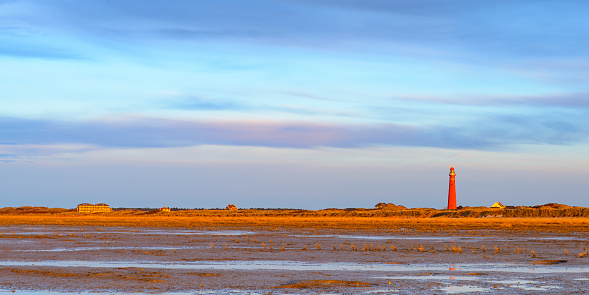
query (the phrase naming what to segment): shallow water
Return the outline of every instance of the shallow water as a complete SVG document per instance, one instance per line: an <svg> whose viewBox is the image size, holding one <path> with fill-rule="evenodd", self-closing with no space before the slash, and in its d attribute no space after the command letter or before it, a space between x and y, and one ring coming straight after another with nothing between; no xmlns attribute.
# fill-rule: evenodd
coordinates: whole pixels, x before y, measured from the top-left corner
<svg viewBox="0 0 589 295"><path fill-rule="evenodd" d="M457 241L467 241L474 240L481 237L467 236L462 237L460 236L453 236L449 237L441 236L414 236L408 235L380 236L358 235L291 235L292 237L307 238L337 238L346 239L369 240L431 240L450 241L448 242Z"/></svg>
<svg viewBox="0 0 589 295"><path fill-rule="evenodd" d="M571 236L499 235L489 236L484 233L446 236L434 234L394 233L374 236L369 233L320 235L313 231L308 236L299 231L291 232L232 230L219 230L215 231L176 229L99 228L81 228L77 227L41 228L12 227L4 229L5 235L26 235L0 238L0 256L13 259L0 260L0 268L4 268L4 274L15 278L45 281L45 288L52 290L92 290L84 287L64 288L43 273L54 268L65 268L57 271L84 275L92 269L107 269L105 273L130 274L139 279L146 272L161 271L163 280L149 284L157 287L157 294L179 295L196 294L265 294L273 286L278 286L299 278L314 279L321 275L332 276L336 274L346 280L379 281L376 287L347 289L356 294L403 293L405 287L418 292L426 292L423 286L431 286L431 293L486 293L496 291L518 293L546 293L584 290L588 280L589 266L572 256L564 257L563 248L573 249L587 246L583 235ZM390 241L399 248L398 252L376 252L326 251L331 245L337 245L348 238L355 244L357 240L379 242ZM462 243L466 253L459 256L436 250L436 255L414 251L414 240L443 243ZM199 282L204 281L209 290L189 287L170 289L166 285L172 279L165 279L167 275L185 280L185 286L190 286L194 275L191 269L216 274L209 277L196 277ZM477 250L488 241L512 241L493 259L466 250L473 245ZM568 262L554 265L540 265L511 249L516 242L519 247L533 248L546 261L567 258ZM94 286L98 292L77 293L16 290L15 294L113 294L102 286L97 282ZM127 287L128 280L121 284L119 276L103 277L106 283L119 280L120 290L147 291L141 283ZM271 289L274 294L291 293L316 293L321 289L305 290ZM263 242L295 251L265 251ZM313 247L315 243L324 245L324 249L300 251L303 247ZM57 237L40 239L26 236L34 233ZM219 251L225 243L229 248L257 250ZM22 267L25 271L15 272L4 266ZM234 280L235 284L228 290L225 279ZM192 290L189 292L164 292L168 290ZM0 294L14 294L9 290L0 290ZM338 287L324 289L329 293L335 291ZM113 292L117 294L152 294ZM23 285L28 289L36 283ZM28 269L32 270L31 275L25 275ZM319 255L322 262L314 262ZM85 261L81 259L95 259L98 261ZM217 247L210 249L213 241ZM260 285L257 280L266 280ZM71 252L82 252L78 256ZM386 281L394 281L391 286ZM190 249L209 249L204 251ZM142 254L158 254L148 256Z"/></svg>
<svg viewBox="0 0 589 295"><path fill-rule="evenodd" d="M0 232L4 232L4 235L37 235L35 236L45 235L52 236L53 234L58 235L68 235L69 233L84 234L125 234L148 235L200 235L223 236L236 236L255 235L260 232L240 230L219 230L213 231L191 230L163 229L152 229L132 230L107 229L103 230L75 230L53 229L49 229L35 228L33 231L26 228L10 228L10 230L0 228Z"/></svg>
<svg viewBox="0 0 589 295"><path fill-rule="evenodd" d="M114 246L109 247L87 247L65 248L43 249L26 249L6 250L9 252L66 252L89 251L120 250L179 250L202 249L207 249L211 246L176 246L172 247L156 246L151 247L149 246ZM258 246L256 247L252 246L232 246L227 249L261 249L264 247Z"/></svg>
<svg viewBox="0 0 589 295"><path fill-rule="evenodd" d="M237 236L258 235L262 232L245 230L198 230L176 229L142 229L111 227L84 229L75 229L59 227L55 228L33 227L0 227L0 232L4 232L4 235L68 235L69 233L86 234L124 234L147 235L197 235L220 236ZM334 238L364 240L416 240L431 241L454 242L470 242L490 240L495 241L541 241L576 240L579 242L588 243L589 239L576 236L534 236L514 237L508 236L499 238L495 235L472 235L468 234L440 235L409 234L381 235L357 235L335 234L315 235L317 234L290 234L291 237L312 238Z"/></svg>
<svg viewBox="0 0 589 295"><path fill-rule="evenodd" d="M13 294L30 295L46 294L49 295L68 295L79 294L83 295L102 294L110 294L131 295L154 294L152 293L133 293L111 292L63 292L41 291L14 290L14 292L11 290L0 290L0 294L3 295ZM185 295L198 294L193 292L189 293L178 293L174 292L172 293L159 293L157 294L174 295Z"/></svg>
<svg viewBox="0 0 589 295"><path fill-rule="evenodd" d="M267 260L245 261L209 261L187 262L167 262L145 261L140 262L134 261L119 261L115 262L101 261L57 260L33 261L20 261L2 260L0 266L37 266L70 267L111 268L126 268L177 269L212 270L279 270L302 271L325 271L336 270L353 272L354 271L379 271L402 272L431 271L449 271L482 272L522 273L535 274L580 273L589 273L589 267L566 267L544 266L539 267L526 265L497 263L491 264L463 264L459 265L435 264L392 264L370 263L332 262L317 263L294 261Z"/></svg>
<svg viewBox="0 0 589 295"><path fill-rule="evenodd" d="M110 291L100 292L96 291L88 292L64 292L40 291L18 290L0 290L0 295L16 294L27 295L36 295L40 294L55 295L69 295L78 294L82 295L105 294L134 295L153 294L176 295L214 294L249 294L253 295L264 294L258 291L238 290L206 290L187 292L162 292L152 293L134 292L130 293L126 292L114 292Z"/></svg>
<svg viewBox="0 0 589 295"><path fill-rule="evenodd" d="M490 289L477 286L448 286L438 289L440 290L450 294L456 293L477 292L481 292L490 291Z"/></svg>
<svg viewBox="0 0 589 295"><path fill-rule="evenodd" d="M475 281L479 280L478 278L470 276L471 277L462 276L440 275L419 275L417 276L402 276L380 277L376 277L378 278L396 280L447 280L468 281Z"/></svg>
<svg viewBox="0 0 589 295"><path fill-rule="evenodd" d="M423 280L447 283L454 281L462 281L481 282L505 285L510 288L514 288L529 291L545 291L559 289L561 288L559 286L549 285L545 285L538 281L524 279L502 280L491 280L487 277L475 276L462 276L440 275L420 275L416 276L402 276L380 277L376 277L381 279L396 280ZM484 290L478 290L479 287L467 286L450 286L442 290L449 292L458 292L464 290L460 292L478 292Z"/></svg>
<svg viewBox="0 0 589 295"><path fill-rule="evenodd" d="M525 241L557 241L561 240L574 241L585 243L587 239L580 239L579 237L563 236L537 237L513 237L498 238L495 236L476 236L472 235L456 236L437 236L433 235L429 236L423 235L375 235L335 235L331 234L327 235L302 235L296 234L291 237L307 238L339 238L343 239L366 240L370 241L375 240L381 241L382 240L412 240L425 241L448 242L456 243L457 242L467 242L490 241L498 242L499 241L503 242L516 241L520 242Z"/></svg>
<svg viewBox="0 0 589 295"><path fill-rule="evenodd" d="M172 295L206 295L210 294L227 295L256 295L267 294L266 292L255 290L242 290L226 289L224 290L202 290L187 292L158 292L152 293L134 292L130 293L128 292L118 292L106 291L102 292L98 291L88 292L63 292L41 291L15 290L14 292L11 290L0 290L0 295L18 294L23 295L37 295L41 294L54 295L72 295L76 294L81 295L106 294L131 295L151 295L155 294ZM391 294L391 290L369 290L371 291L357 292L363 294L377 294L382 293ZM311 294L326 295L336 295L340 293L327 293L307 292ZM274 290L271 294L294 294L291 292L281 293ZM303 291L298 294L304 293Z"/></svg>

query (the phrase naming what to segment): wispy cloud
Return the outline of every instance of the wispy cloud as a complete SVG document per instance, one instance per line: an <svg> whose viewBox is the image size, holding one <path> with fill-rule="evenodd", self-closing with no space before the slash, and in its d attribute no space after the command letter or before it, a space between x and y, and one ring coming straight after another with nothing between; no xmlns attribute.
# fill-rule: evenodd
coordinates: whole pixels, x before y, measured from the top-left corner
<svg viewBox="0 0 589 295"><path fill-rule="evenodd" d="M573 109L581 107L583 108L589 106L589 93L585 92L579 92L575 93L550 94L540 95L532 95L524 96L520 95L504 96L475 95L468 97L430 97L423 96L401 97L394 97L393 100L408 102L417 102L432 103L440 105L475 106L501 106L505 107L514 106L547 107L569 108Z"/></svg>
<svg viewBox="0 0 589 295"><path fill-rule="evenodd" d="M169 108L185 110L199 110L210 111L233 110L246 110L251 108L243 103L230 100L219 99L205 98L191 95L187 96L183 95L175 95L174 99L167 99L165 103L165 107Z"/></svg>
<svg viewBox="0 0 589 295"><path fill-rule="evenodd" d="M165 97L160 104L162 108L190 111L229 111L271 113L284 113L301 115L316 116L351 117L359 117L360 115L355 113L355 110L334 107L326 108L322 108L315 106L311 106L291 100L287 100L283 102L279 99L260 102L243 99L239 101L231 99L215 98L204 97L196 95L190 95L178 93L163 93ZM270 93L271 96L284 97L282 96L301 98L305 100L334 101L329 99L316 97L311 95L286 92L279 92L275 93Z"/></svg>
<svg viewBox="0 0 589 295"><path fill-rule="evenodd" d="M586 24L583 12L588 8L587 3L580 1L538 4L532 1L514 2L443 1L249 1L221 0L212 2L175 1L173 5L162 5L157 1L131 1L93 2L82 7L67 1L52 1L50 5L40 1L24 2L24 5L32 3L46 13L59 15L59 21L52 21L41 15L17 15L19 19L32 23L43 23L48 30L56 30L107 40L174 39L199 41L204 40L234 40L288 46L319 47L332 50L380 50L387 52L408 46L417 49L438 48L438 54L449 56L469 55L480 62L491 57L495 59L548 56L587 56ZM552 12L557 9L566 17L558 18L557 26Z"/></svg>
<svg viewBox="0 0 589 295"><path fill-rule="evenodd" d="M417 126L398 124L346 125L311 123L233 121L188 121L138 117L76 122L0 118L0 136L4 144L73 144L92 145L104 147L173 147L203 145L254 146L301 148L332 147L412 146L471 149L499 149L511 144L525 143L532 144L565 144L586 141L589 134L589 129L586 125L570 123L555 116L541 120L505 115L488 118L476 123L460 125Z"/></svg>
<svg viewBox="0 0 589 295"><path fill-rule="evenodd" d="M10 163L12 162L16 162L16 160L22 158L18 155L20 154L0 154L0 162Z"/></svg>
<svg viewBox="0 0 589 295"><path fill-rule="evenodd" d="M63 49L59 49L47 47L39 46L24 46L24 47L12 45L0 48L0 55L16 57L23 58L46 59L57 60L66 59L76 59L74 60L88 59L80 54Z"/></svg>

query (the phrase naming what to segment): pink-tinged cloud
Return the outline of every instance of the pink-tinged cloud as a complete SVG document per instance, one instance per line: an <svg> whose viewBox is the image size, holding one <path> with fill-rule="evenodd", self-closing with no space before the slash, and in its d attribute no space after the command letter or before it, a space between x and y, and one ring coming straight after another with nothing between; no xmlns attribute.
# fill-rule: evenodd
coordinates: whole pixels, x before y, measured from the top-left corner
<svg viewBox="0 0 589 295"><path fill-rule="evenodd" d="M120 119L99 120L78 122L0 118L0 144L76 144L109 147L173 147L202 145L257 146L302 148L327 147L413 146L471 149L492 149L514 143L533 143L566 144L572 142L586 140L586 128L555 124L543 125L538 122L528 126L524 120L511 118L497 118L497 122L478 122L481 127L476 124L421 126L394 124L356 125L341 125L306 122L230 121L194 121L139 117L127 117ZM493 126L485 129L481 126Z"/></svg>

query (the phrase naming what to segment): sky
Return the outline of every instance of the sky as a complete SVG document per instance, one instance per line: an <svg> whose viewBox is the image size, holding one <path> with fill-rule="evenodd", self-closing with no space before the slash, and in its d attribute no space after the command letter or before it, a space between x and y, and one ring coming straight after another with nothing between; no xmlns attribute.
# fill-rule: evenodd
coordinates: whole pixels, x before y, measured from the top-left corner
<svg viewBox="0 0 589 295"><path fill-rule="evenodd" d="M449 166L455 166L458 206L489 206L498 200L506 205L536 205L552 202L589 207L589 26L588 1L268 0L227 0L205 1L119 0L78 1L0 0L0 206L39 206L73 208L82 202L104 202L114 207L223 208L230 203L242 208L371 208L380 201L410 207L444 208L447 204Z"/></svg>

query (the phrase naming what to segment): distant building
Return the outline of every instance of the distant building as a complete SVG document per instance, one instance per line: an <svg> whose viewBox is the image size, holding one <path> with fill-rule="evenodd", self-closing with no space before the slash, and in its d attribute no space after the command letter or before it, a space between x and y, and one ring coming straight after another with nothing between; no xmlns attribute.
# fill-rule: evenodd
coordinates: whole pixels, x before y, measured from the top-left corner
<svg viewBox="0 0 589 295"><path fill-rule="evenodd" d="M169 212L171 211L170 208L166 207L163 207L158 210L161 212Z"/></svg>
<svg viewBox="0 0 589 295"><path fill-rule="evenodd" d="M489 207L492 208L504 209L507 207L500 202L495 202L494 204Z"/></svg>
<svg viewBox="0 0 589 295"><path fill-rule="evenodd" d="M111 212L113 209L109 207L109 205L102 203L98 203L94 205L92 204L86 203L82 203L77 206L77 212L88 212L92 213L97 212Z"/></svg>
<svg viewBox="0 0 589 295"><path fill-rule="evenodd" d="M238 210L238 207L234 206L236 205L230 204L225 208L225 210L236 211Z"/></svg>

